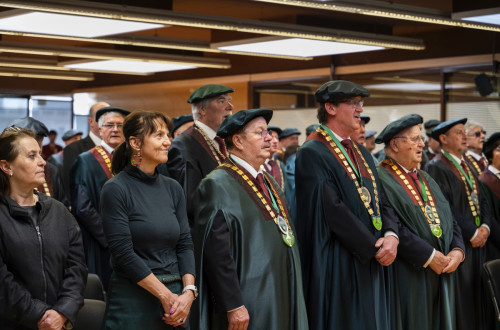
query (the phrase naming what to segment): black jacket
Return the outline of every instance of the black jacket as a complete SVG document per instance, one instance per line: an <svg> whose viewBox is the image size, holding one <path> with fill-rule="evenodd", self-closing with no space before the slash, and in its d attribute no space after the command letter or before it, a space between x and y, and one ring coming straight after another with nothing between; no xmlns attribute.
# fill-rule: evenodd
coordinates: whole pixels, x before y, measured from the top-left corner
<svg viewBox="0 0 500 330"><path fill-rule="evenodd" d="M13 200L7 197L0 202L0 329L16 329L37 328L37 323L47 309L53 309L68 318L69 322L74 323L78 311L83 304L83 293L85 286L87 274L80 231L78 224L63 204L42 194L38 194L39 198L37 205L39 212L37 227L33 222L27 210L21 207Z"/></svg>

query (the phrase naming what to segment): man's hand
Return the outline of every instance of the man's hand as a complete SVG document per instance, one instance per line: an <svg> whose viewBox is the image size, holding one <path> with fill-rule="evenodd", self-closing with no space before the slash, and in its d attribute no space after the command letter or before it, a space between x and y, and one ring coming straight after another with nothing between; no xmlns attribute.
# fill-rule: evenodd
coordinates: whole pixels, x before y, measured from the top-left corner
<svg viewBox="0 0 500 330"><path fill-rule="evenodd" d="M227 313L228 321L229 325L228 326L228 330L245 330L248 328L249 322L249 315L247 310L245 306L243 306L235 310L228 312Z"/></svg>
<svg viewBox="0 0 500 330"><path fill-rule="evenodd" d="M44 314L40 320L39 320L37 325L39 330L61 330L63 327L67 319L66 317L60 314L56 311L51 309L48 309Z"/></svg>
<svg viewBox="0 0 500 330"><path fill-rule="evenodd" d="M375 256L376 259L381 265L386 266L390 265L395 259L397 254L397 247L399 243L398 239L392 235L388 235L388 236L380 238L376 241L375 247L380 249Z"/></svg>
<svg viewBox="0 0 500 330"><path fill-rule="evenodd" d="M438 275L442 273L446 266L448 266L451 260L451 258L447 256L445 256L442 252L435 250L435 252L434 257L429 265L430 268Z"/></svg>
<svg viewBox="0 0 500 330"><path fill-rule="evenodd" d="M451 251L450 251L447 256L450 257L450 261L448 265L443 269L443 273L451 273L455 271L462 261L464 256L464 252L460 250L456 249L455 249Z"/></svg>
<svg viewBox="0 0 500 330"><path fill-rule="evenodd" d="M484 246L487 240L489 235L489 231L483 226L482 226L478 228L478 232L476 236L472 241L471 239L471 244L473 248L480 248Z"/></svg>

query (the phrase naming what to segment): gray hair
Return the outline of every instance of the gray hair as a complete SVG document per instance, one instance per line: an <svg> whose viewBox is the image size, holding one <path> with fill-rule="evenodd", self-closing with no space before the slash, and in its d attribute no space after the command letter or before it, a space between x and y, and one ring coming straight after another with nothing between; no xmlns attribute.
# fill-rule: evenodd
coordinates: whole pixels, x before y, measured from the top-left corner
<svg viewBox="0 0 500 330"><path fill-rule="evenodd" d="M198 121L201 115L199 109L202 108L206 109L207 108L208 108L210 103L213 98L208 98L192 104L192 111L193 119Z"/></svg>
<svg viewBox="0 0 500 330"><path fill-rule="evenodd" d="M99 127L102 127L104 123L105 117L112 115L116 116L120 116L124 118L126 117L122 114L122 113L114 111L105 112L105 113L99 117L98 124Z"/></svg>
<svg viewBox="0 0 500 330"><path fill-rule="evenodd" d="M470 131L477 127L483 128L483 125L482 125L476 121L472 120L468 120L465 125L465 132L468 136L470 132Z"/></svg>

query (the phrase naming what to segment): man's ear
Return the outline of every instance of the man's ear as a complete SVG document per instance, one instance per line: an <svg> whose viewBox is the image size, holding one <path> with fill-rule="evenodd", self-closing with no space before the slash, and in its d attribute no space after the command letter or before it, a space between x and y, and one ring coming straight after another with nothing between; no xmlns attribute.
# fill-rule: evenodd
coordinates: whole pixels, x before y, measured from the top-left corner
<svg viewBox="0 0 500 330"><path fill-rule="evenodd" d="M324 106L328 114L332 116L336 115L336 112L337 108L334 104L327 102Z"/></svg>

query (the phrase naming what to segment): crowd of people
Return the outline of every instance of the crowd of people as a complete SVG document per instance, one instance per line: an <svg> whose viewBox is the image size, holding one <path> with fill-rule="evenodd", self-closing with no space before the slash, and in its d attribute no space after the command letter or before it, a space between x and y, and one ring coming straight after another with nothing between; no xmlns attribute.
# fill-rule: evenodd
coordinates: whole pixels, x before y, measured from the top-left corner
<svg viewBox="0 0 500 330"><path fill-rule="evenodd" d="M236 92L228 86L213 84L198 87L188 99L193 113L171 119L159 112L128 110L100 102L91 107L88 118L90 134L82 140L82 132L71 130L64 134L65 148L56 148L54 133L39 121L28 117L13 121L0 136L0 329L71 329L83 304L87 273L98 274L106 291L106 306L102 329L284 329L469 330L500 329L486 285L483 263L500 257L500 131L487 137L482 125L466 118L425 122L419 114L407 115L388 124L380 133L366 128L371 118L363 113L364 100L371 95L364 87L348 81L337 80L324 83L315 93L318 123L306 127L306 141L299 147L299 129L272 126L272 109L234 110L231 94ZM43 137L51 137L48 146L42 147ZM383 145L381 151L374 155L375 144Z"/></svg>

